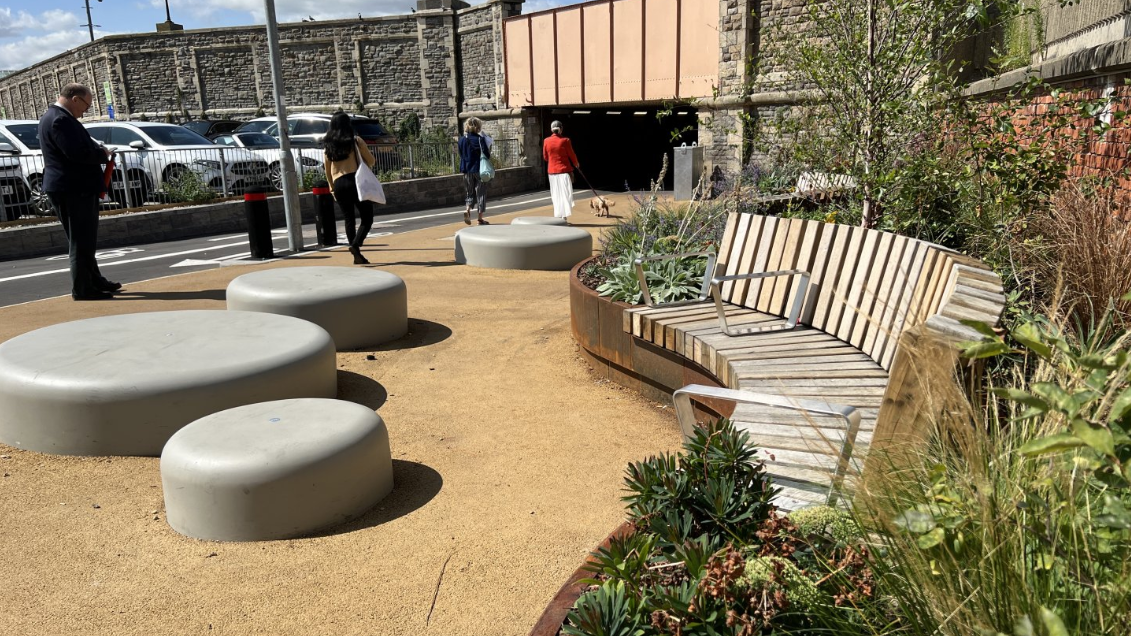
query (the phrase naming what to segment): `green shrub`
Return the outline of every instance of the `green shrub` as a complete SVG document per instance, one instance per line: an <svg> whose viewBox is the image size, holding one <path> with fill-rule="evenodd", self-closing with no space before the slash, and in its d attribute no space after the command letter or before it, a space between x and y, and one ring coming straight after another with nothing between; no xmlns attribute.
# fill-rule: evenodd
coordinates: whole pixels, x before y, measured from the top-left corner
<svg viewBox="0 0 1131 636"><path fill-rule="evenodd" d="M184 170L166 179L162 187L163 191L170 201L175 202L200 203L209 201L215 198L216 194L198 174L189 170Z"/></svg>
<svg viewBox="0 0 1131 636"><path fill-rule="evenodd" d="M1069 328L1041 316L1027 319L1011 330L1009 341L983 327L986 338L965 348L971 357L1011 357L1017 364L1010 383L993 389L985 406L976 402L962 407L942 395L955 387L931 386L925 403L952 405L936 413L932 434L917 455L899 470L881 470L867 497L857 499L858 511L880 546L871 562L882 590L892 596L907 634L965 635L969 634L1106 635L1124 634L1131 617L1131 417L1131 337L1123 329L1112 329L1110 313L1102 322Z"/></svg>

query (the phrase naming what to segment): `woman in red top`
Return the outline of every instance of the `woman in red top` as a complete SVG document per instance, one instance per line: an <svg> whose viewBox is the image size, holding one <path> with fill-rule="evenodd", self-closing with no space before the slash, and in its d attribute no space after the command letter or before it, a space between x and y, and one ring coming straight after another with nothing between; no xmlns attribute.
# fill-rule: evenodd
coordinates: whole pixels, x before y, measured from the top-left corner
<svg viewBox="0 0 1131 636"><path fill-rule="evenodd" d="M572 214L573 196L572 171L580 166L571 144L570 139L562 136L563 127L561 121L553 121L551 125L552 135L544 140L543 149L543 158L547 164L551 195L554 207L554 216L560 218L567 218Z"/></svg>

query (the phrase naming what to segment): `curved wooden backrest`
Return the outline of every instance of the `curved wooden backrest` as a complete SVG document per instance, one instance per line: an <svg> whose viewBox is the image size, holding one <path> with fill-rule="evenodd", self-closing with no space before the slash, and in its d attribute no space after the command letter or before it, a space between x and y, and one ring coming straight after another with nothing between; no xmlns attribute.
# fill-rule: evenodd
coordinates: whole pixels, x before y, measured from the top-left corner
<svg viewBox="0 0 1131 636"><path fill-rule="evenodd" d="M857 347L886 369L890 368L902 332L939 314L952 320L971 319L996 324L1005 302L999 277L979 261L933 244L885 232L810 220L786 219L731 212L719 251L717 273L728 275L779 270L799 269L811 272L810 286L800 322L815 327ZM729 302L767 313L786 316L798 281L792 277L723 283L723 298Z"/></svg>

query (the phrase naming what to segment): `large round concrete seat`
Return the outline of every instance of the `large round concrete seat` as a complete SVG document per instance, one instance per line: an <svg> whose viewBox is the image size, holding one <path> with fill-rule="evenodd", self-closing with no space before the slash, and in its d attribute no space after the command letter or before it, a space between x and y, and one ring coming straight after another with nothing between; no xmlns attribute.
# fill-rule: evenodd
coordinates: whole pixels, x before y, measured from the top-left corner
<svg viewBox="0 0 1131 636"><path fill-rule="evenodd" d="M567 220L564 218L549 216L524 216L515 218L511 221L511 225L538 225L567 226Z"/></svg>
<svg viewBox="0 0 1131 636"><path fill-rule="evenodd" d="M586 231L578 228L541 225L488 225L466 228L457 232L455 239L455 261L472 266L501 269L544 270L567 270L592 255L592 236Z"/></svg>
<svg viewBox="0 0 1131 636"><path fill-rule="evenodd" d="M338 350L354 349L371 346L397 339L406 334L408 329L407 288L401 277L384 271L346 267L283 267L254 272L239 276L228 284L226 295L228 309L271 313L297 317L314 323L324 328L332 337Z"/></svg>
<svg viewBox="0 0 1131 636"><path fill-rule="evenodd" d="M23 449L64 455L159 455L166 441L182 426L211 413L246 404L295 397L335 397L337 388L334 344L325 330L311 323L286 316L246 312L194 310L129 314L87 319L42 328L0 344L0 442Z"/></svg>
<svg viewBox="0 0 1131 636"><path fill-rule="evenodd" d="M370 409L351 402L326 399L291 399L247 405L216 413L188 424L171 437L161 455L160 469L168 523L179 533L201 540L246 541L291 538L324 529L365 513L393 490L393 473L388 432L382 419Z"/></svg>

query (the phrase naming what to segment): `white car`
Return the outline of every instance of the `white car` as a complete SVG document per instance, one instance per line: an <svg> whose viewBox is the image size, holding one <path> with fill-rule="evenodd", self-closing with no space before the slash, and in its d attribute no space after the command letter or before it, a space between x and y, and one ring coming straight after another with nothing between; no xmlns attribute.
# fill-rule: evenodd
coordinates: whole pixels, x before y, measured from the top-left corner
<svg viewBox="0 0 1131 636"><path fill-rule="evenodd" d="M236 148L222 149L193 131L178 125L150 122L99 122L85 125L92 137L124 155L134 154L150 174L154 175L157 186L161 188L174 179L188 172L196 174L208 188L218 192L225 191L238 194L248 188L268 184L268 166L266 161L245 150Z"/></svg>
<svg viewBox="0 0 1131 636"><path fill-rule="evenodd" d="M3 204L0 208L0 221L9 221L18 219L22 216L36 213L33 209L31 193L23 176L18 159L15 155L18 153L17 149L7 142L0 141L0 200Z"/></svg>
<svg viewBox="0 0 1131 636"><path fill-rule="evenodd" d="M53 216L53 211L41 187L43 178L44 166L38 135L38 120L0 120L0 141L10 144L15 150L24 179L31 192L31 213L42 216ZM120 205L130 204L139 206L145 202L153 188L153 180L136 156L125 155L118 159L119 166L112 178L110 197ZM128 177L130 192L125 192L123 175Z"/></svg>
<svg viewBox="0 0 1131 636"><path fill-rule="evenodd" d="M268 174L271 185L277 190L282 190L281 168L280 161L282 154L280 143L275 137L261 132L237 132L218 135L213 140L214 144L228 147L245 149L268 162ZM302 178L303 173L314 171L320 175L324 175L324 154L322 150L314 148L292 148L296 169Z"/></svg>

